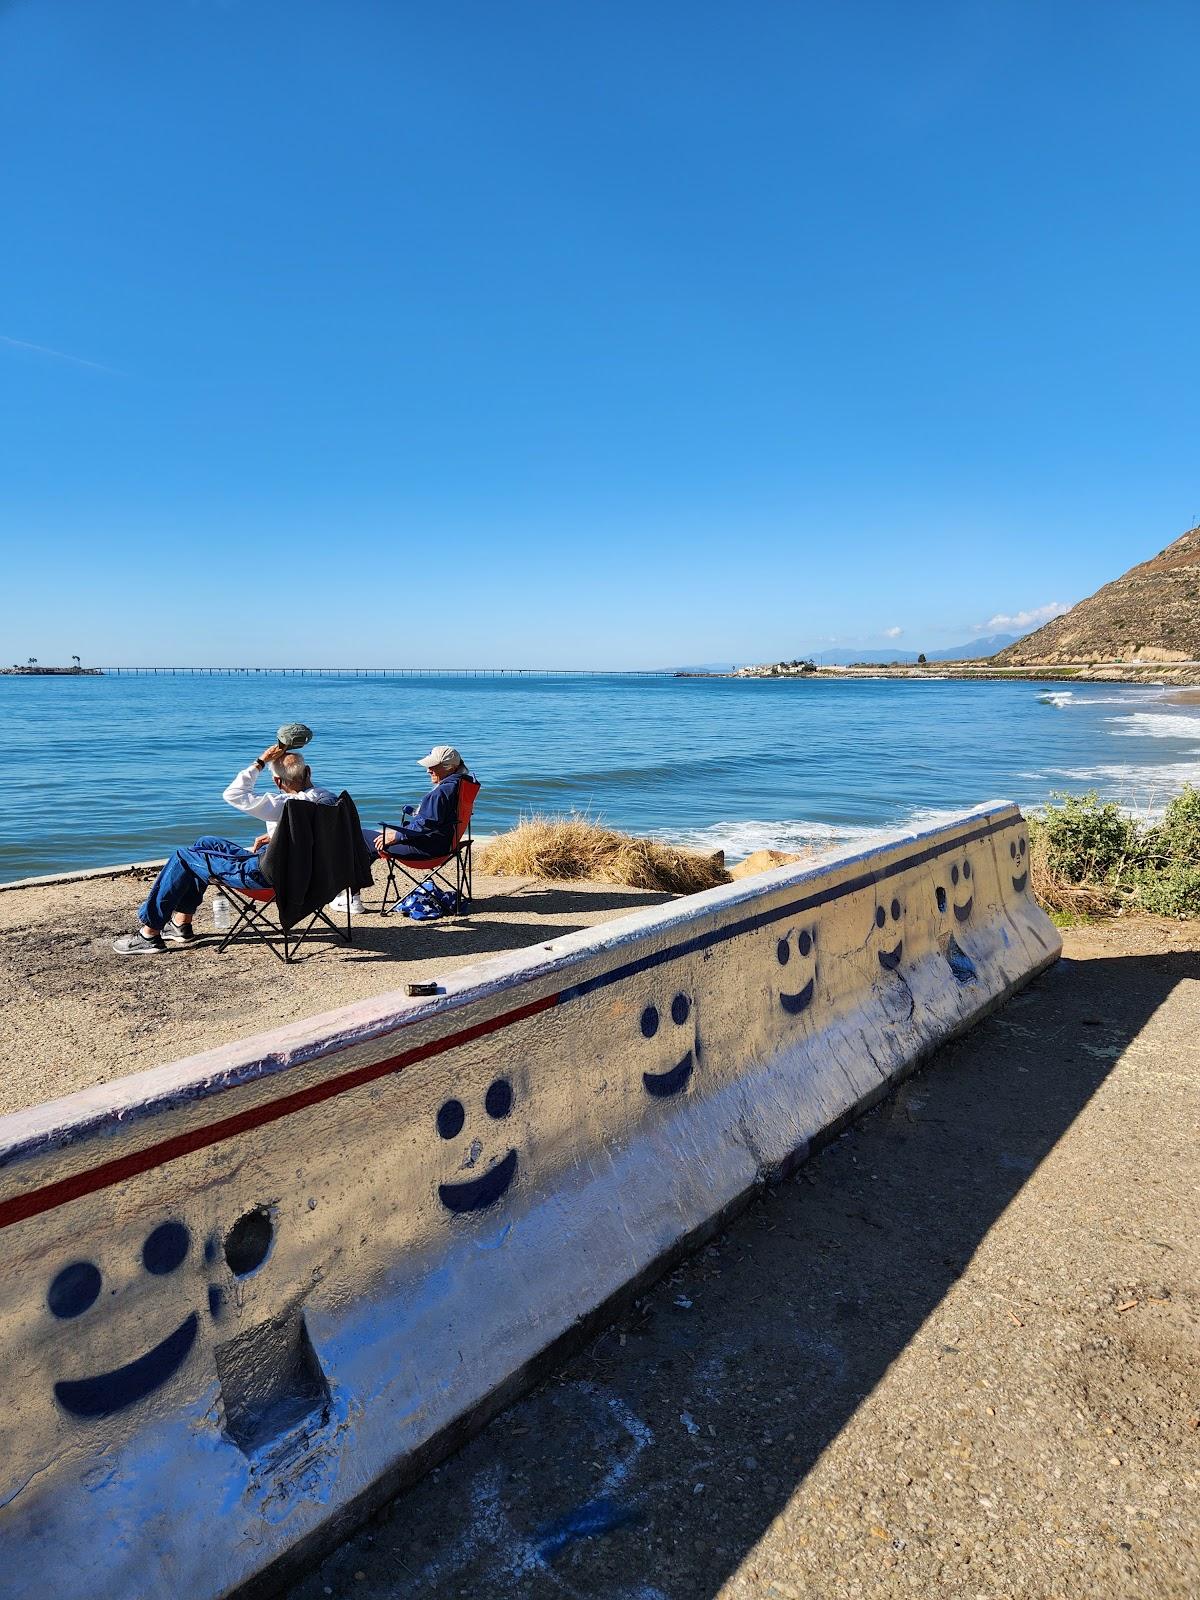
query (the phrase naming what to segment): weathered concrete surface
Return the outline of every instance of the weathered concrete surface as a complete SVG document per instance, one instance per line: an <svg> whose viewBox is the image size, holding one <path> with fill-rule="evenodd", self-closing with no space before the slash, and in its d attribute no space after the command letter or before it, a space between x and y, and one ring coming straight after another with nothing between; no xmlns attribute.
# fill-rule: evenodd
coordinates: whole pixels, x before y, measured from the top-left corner
<svg viewBox="0 0 1200 1600"><path fill-rule="evenodd" d="M1192 1600L1200 1591L1200 1263L1197 1256L1200 1104L1200 929L1161 921L1068 933L1065 961L960 1042L744 1216L542 1388L517 1405L291 1591L290 1600L446 1600L463 1595L648 1600L983 1596Z"/></svg>
<svg viewBox="0 0 1200 1600"><path fill-rule="evenodd" d="M1001 801L855 854L831 854L452 972L428 1000L386 993L0 1119L0 1338L12 1392L0 1420L0 1553L23 1600L112 1600L216 1597L317 1545L458 1443L528 1382L528 1369L852 1116L873 1104L930 1052L995 1009L1058 958L1062 941L1028 893L1027 832L1017 807Z"/></svg>

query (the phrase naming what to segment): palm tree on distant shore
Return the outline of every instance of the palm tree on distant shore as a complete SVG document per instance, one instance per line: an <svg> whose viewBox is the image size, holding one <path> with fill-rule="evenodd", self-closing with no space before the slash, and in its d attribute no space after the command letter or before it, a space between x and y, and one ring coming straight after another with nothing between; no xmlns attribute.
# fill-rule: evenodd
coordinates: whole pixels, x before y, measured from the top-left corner
<svg viewBox="0 0 1200 1600"><path fill-rule="evenodd" d="M74 654L71 658L76 669L79 669L81 664L81 659L78 654Z"/></svg>
<svg viewBox="0 0 1200 1600"><path fill-rule="evenodd" d="M37 665L37 658L29 657L31 658L27 658L27 665Z"/></svg>

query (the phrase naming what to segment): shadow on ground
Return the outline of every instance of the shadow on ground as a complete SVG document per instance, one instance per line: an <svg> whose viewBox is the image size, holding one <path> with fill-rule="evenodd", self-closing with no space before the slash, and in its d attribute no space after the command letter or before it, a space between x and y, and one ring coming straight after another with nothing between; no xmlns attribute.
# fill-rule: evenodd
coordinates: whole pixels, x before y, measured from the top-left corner
<svg viewBox="0 0 1200 1600"><path fill-rule="evenodd" d="M546 1383L502 1415L442 1467L410 1489L289 1593L292 1600L499 1595L596 1597L613 1600L708 1600L745 1561L821 1456L911 1342L937 1338L925 1325L1003 1212L1102 1085L1118 1057L1183 977L1200 976L1196 955L1184 953L1062 963L971 1034L944 1049L922 1073L778 1188L764 1194L717 1240L679 1268ZM948 1339L929 1348L928 1359L953 1382L969 1355ZM745 1593L765 1596L845 1594L831 1578L829 1587L749 1586ZM998 1335L1015 1331L999 1306ZM893 1471L876 1461L862 1475Z"/></svg>

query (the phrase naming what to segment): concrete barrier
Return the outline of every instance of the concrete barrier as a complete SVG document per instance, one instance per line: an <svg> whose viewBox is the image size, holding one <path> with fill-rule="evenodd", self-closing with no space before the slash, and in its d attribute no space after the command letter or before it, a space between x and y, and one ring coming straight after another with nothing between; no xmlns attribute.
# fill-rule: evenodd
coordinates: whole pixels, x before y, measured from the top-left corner
<svg viewBox="0 0 1200 1600"><path fill-rule="evenodd" d="M927 1054L1057 958L1061 940L1028 892L1027 832L1015 806L999 804L862 853L779 870L460 971L428 1002L388 995L0 1120L0 1340L8 1386L0 1427L0 1545L8 1596L216 1597L257 1577L423 1466L498 1404L542 1353L864 1106Z"/></svg>

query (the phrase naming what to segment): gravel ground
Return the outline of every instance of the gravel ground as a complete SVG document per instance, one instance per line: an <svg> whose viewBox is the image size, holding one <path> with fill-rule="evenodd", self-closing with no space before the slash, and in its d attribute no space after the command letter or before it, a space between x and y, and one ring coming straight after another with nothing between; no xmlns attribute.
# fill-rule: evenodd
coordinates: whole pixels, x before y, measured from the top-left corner
<svg viewBox="0 0 1200 1600"><path fill-rule="evenodd" d="M699 1597L830 1600L861 1596L1193 1598L1200 1593L1200 1318L1197 1246L1200 1109L1200 929L1144 921L1068 933L1067 958L739 1219L546 1382L388 1508L290 1591L290 1600L445 1600L460 1596L683 1600Z"/></svg>
<svg viewBox="0 0 1200 1600"><path fill-rule="evenodd" d="M349 949L326 941L305 946L298 961L286 967L262 945L238 945L218 956L207 905L195 924L205 938L186 948L170 947L164 955L123 959L113 954L111 940L135 927L134 913L154 875L140 874L0 891L0 1058L6 1069L0 1080L0 1115L395 988L414 978L429 979L484 957L552 939L673 897L608 885L553 885L533 880L475 876L475 903L471 917L422 923L376 915L383 883L365 897L369 913L354 921L355 944Z"/></svg>

